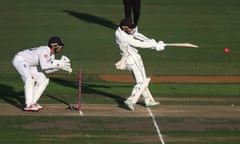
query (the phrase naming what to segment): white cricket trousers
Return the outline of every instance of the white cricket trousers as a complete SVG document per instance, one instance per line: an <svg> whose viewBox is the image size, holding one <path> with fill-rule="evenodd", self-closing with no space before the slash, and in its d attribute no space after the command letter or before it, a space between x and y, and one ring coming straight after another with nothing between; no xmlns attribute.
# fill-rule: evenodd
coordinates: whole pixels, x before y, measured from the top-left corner
<svg viewBox="0 0 240 144"><path fill-rule="evenodd" d="M150 83L150 78L148 78L146 77L146 73L141 56L139 55L136 55L132 56L128 56L127 63L127 69L129 70L133 77L136 83L132 90L130 97L127 100L131 101L134 104L136 104L140 97L142 95L144 98L145 103L147 104L151 102L155 102L150 91L148 87L149 81Z"/></svg>
<svg viewBox="0 0 240 144"><path fill-rule="evenodd" d="M21 77L24 83L25 99L25 104L27 105L36 104L39 99L41 95L46 88L49 82L49 80L43 73L39 71L37 66L31 66L27 63L25 61L21 56L16 55L13 59L12 62L14 67Z"/></svg>

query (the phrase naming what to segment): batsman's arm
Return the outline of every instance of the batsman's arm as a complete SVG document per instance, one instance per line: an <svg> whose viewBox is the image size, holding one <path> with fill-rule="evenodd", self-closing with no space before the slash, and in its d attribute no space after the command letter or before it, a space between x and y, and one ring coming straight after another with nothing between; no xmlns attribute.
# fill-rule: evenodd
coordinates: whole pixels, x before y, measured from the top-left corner
<svg viewBox="0 0 240 144"><path fill-rule="evenodd" d="M158 51L163 51L164 50L166 45L165 44L163 41L159 41L158 43L153 39L151 39L142 34L142 33L137 32L135 33L134 34L134 38L143 42L151 42L152 44L152 49L156 49Z"/></svg>
<svg viewBox="0 0 240 144"><path fill-rule="evenodd" d="M136 31L133 35L134 38L142 41L147 41L152 40L141 33L137 32Z"/></svg>
<svg viewBox="0 0 240 144"><path fill-rule="evenodd" d="M159 44L155 41L157 40L151 39L145 40L145 41L134 38L133 38L130 36L126 36L121 38L125 40L122 41L124 41L133 47L140 48L146 48L155 49L155 47Z"/></svg>

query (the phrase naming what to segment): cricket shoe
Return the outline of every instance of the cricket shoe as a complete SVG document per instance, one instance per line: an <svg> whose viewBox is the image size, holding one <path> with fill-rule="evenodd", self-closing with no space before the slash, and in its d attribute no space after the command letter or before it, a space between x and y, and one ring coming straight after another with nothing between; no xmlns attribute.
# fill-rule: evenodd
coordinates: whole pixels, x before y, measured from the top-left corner
<svg viewBox="0 0 240 144"><path fill-rule="evenodd" d="M130 101L129 100L125 100L124 103L131 111L134 111L135 108L133 103Z"/></svg>
<svg viewBox="0 0 240 144"><path fill-rule="evenodd" d="M43 106L39 105L41 104L35 103L36 104L32 104L40 110L44 109L43 108Z"/></svg>
<svg viewBox="0 0 240 144"><path fill-rule="evenodd" d="M160 102L157 102L153 101L155 102L150 102L145 105L147 107L152 107L160 105Z"/></svg>
<svg viewBox="0 0 240 144"><path fill-rule="evenodd" d="M33 104L32 105L26 106L24 109L24 111L33 112L37 112L41 110L36 106Z"/></svg>

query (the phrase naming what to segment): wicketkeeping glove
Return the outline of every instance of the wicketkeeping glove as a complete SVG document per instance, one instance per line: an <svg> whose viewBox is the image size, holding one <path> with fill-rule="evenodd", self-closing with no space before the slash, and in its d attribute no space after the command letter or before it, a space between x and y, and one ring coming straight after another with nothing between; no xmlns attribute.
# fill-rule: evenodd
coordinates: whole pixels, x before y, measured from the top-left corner
<svg viewBox="0 0 240 144"><path fill-rule="evenodd" d="M64 62L64 64L61 69L66 71L70 73L72 72L71 64L68 62Z"/></svg>
<svg viewBox="0 0 240 144"><path fill-rule="evenodd" d="M65 58L61 58L60 60L55 60L54 59L53 64L55 67L56 68L67 71L67 72L71 73L72 71L71 64L69 59L64 59L68 57L63 57Z"/></svg>
<svg viewBox="0 0 240 144"><path fill-rule="evenodd" d="M64 62L65 63L65 67L64 65L63 70L64 70L70 73L72 72L71 63L70 64L71 61L68 57L63 55L60 60Z"/></svg>
<svg viewBox="0 0 240 144"><path fill-rule="evenodd" d="M70 62L72 61L66 56L62 55L60 59L62 61L71 63Z"/></svg>

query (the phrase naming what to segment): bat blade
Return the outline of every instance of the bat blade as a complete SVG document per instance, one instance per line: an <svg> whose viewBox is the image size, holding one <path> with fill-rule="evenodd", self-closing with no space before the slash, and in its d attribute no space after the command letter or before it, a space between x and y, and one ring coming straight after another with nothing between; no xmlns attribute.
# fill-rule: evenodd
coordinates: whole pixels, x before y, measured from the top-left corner
<svg viewBox="0 0 240 144"><path fill-rule="evenodd" d="M165 46L170 46L183 47L196 48L198 48L200 46L189 43L166 43Z"/></svg>

